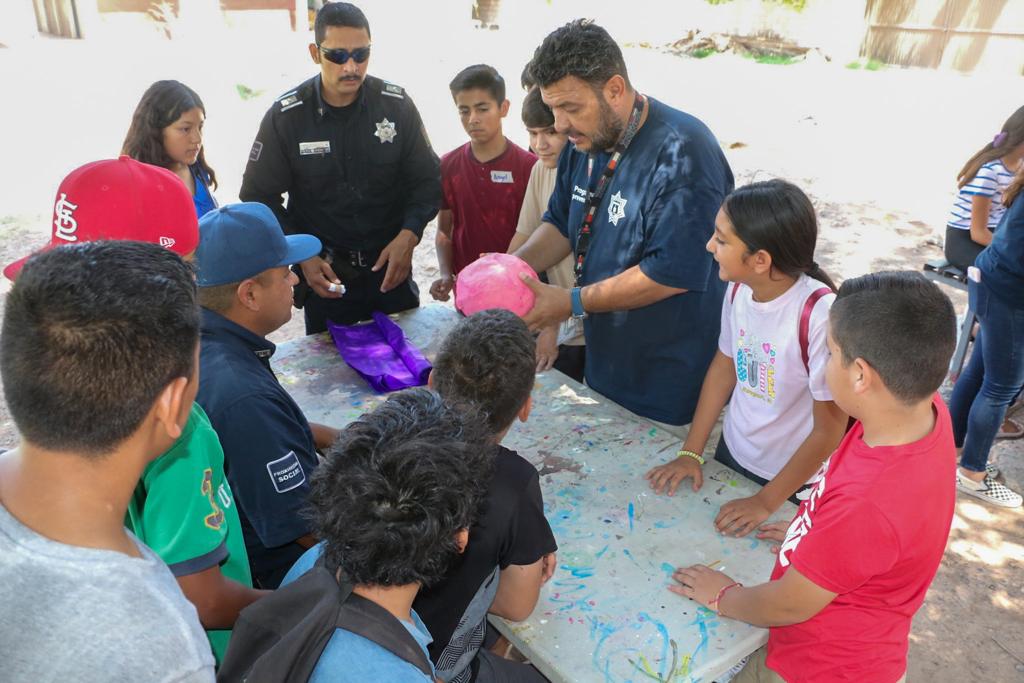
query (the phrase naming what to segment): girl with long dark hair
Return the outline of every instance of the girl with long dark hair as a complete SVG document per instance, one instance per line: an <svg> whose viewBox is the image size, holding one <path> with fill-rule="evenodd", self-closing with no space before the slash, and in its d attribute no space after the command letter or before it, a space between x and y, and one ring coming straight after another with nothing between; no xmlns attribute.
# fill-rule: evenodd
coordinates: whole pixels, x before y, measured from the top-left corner
<svg viewBox="0 0 1024 683"><path fill-rule="evenodd" d="M121 153L142 162L164 167L178 175L192 194L198 217L217 206L211 190L217 187L216 175L205 159L203 144L203 126L206 116L205 107L197 93L184 84L174 80L162 80L151 85L143 95L134 113Z"/></svg>
<svg viewBox="0 0 1024 683"><path fill-rule="evenodd" d="M745 536L809 482L846 432L847 416L834 404L824 376L829 354L826 342L829 309L835 298L835 285L814 260L817 232L817 217L809 198L796 186L780 179L743 186L727 197L716 219L715 233L706 246L719 264L719 277L730 283L724 297L719 347L706 375L690 430L676 460L650 470L645 476L658 493L667 488L669 495L689 476L696 491L702 484L703 451L722 409L730 402L714 458L764 487L756 495L724 504L714 522L722 534Z"/></svg>

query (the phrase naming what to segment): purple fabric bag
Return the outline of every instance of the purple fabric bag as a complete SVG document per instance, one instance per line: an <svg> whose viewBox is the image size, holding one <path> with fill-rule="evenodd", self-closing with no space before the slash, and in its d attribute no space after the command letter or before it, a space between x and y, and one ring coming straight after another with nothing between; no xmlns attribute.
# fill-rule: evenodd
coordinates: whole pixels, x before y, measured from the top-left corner
<svg viewBox="0 0 1024 683"><path fill-rule="evenodd" d="M400 390L405 388L425 385L432 366L424 357L406 338L400 327L384 314L375 311L372 322L353 325L340 325L327 321L328 329L341 356L349 366L368 382L375 391L382 393Z"/></svg>

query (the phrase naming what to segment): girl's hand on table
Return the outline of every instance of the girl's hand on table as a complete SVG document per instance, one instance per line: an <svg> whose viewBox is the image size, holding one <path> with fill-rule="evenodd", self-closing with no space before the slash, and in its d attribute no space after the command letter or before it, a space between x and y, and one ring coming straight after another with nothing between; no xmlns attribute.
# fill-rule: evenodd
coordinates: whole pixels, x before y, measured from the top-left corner
<svg viewBox="0 0 1024 683"><path fill-rule="evenodd" d="M700 489L703 483L702 465L692 457L683 455L668 463L653 468L644 475L646 479L650 481L651 488L658 494L665 492L670 496L674 494L681 483L688 478L692 478L692 489L695 493Z"/></svg>

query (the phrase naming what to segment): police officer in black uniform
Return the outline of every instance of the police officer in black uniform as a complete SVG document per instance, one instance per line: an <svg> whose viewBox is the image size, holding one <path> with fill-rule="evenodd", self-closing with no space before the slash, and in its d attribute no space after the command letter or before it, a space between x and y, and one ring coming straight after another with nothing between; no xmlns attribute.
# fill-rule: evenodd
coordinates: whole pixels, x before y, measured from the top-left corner
<svg viewBox="0 0 1024 683"><path fill-rule="evenodd" d="M300 264L294 302L304 309L307 334L325 331L327 318L342 325L370 318L373 311L392 313L419 306L418 289L411 275L412 255L426 225L437 214L441 198L439 160L430 145L416 107L402 88L366 74L370 52L370 29L363 11L348 2L333 2L318 11L315 23L315 44L309 45L310 53L322 72L279 98L264 117L250 154L239 195L243 201L259 201L274 210L286 234L314 234L325 245L323 253ZM288 192L287 207L281 199Z"/></svg>

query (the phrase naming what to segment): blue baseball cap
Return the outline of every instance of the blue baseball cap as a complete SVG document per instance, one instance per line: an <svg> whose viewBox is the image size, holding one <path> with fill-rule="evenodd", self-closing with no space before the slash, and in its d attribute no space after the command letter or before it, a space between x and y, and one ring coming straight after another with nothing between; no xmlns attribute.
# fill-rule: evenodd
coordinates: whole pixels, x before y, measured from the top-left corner
<svg viewBox="0 0 1024 683"><path fill-rule="evenodd" d="M199 221L199 243L195 253L195 262L198 270L197 283L199 287L209 287L238 282L255 276L271 268L293 265L319 254L322 248L320 240L310 235L285 235L272 211L262 203L244 202L226 205L208 212Z"/></svg>

